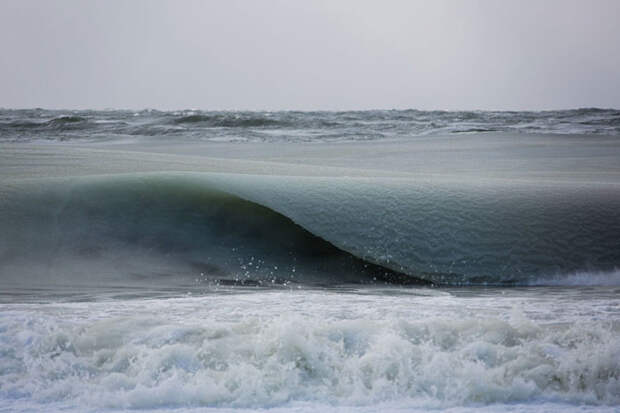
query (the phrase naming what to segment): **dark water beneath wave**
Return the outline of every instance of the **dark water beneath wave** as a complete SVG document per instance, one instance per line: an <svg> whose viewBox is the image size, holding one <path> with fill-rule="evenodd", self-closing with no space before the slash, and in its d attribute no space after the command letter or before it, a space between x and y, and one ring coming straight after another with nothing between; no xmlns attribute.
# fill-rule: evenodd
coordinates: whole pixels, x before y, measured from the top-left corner
<svg viewBox="0 0 620 413"><path fill-rule="evenodd" d="M16 110L0 110L0 141L59 140L103 140L147 137L173 139L187 138L209 141L249 141L253 142L278 141L307 142L375 140L437 134L450 134L500 132L612 135L620 133L620 110L587 108L571 110L531 112L385 110L334 112L232 112L188 110L180 111L161 111L153 110L131 111L126 110L72 111L36 109Z"/></svg>

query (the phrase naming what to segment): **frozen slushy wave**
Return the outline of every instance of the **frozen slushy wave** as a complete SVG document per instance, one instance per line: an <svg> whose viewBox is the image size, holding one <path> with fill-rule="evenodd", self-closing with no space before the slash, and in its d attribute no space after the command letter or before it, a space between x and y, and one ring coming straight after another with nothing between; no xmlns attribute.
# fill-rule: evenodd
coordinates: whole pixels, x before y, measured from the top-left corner
<svg viewBox="0 0 620 413"><path fill-rule="evenodd" d="M263 312L229 306L214 315L207 296L192 312L185 315L182 302L150 302L151 315L137 307L132 312L108 309L106 316L86 306L40 308L37 312L17 310L1 312L0 398L18 406L22 400L32 405L79 406L83 408L170 408L200 406L241 407L277 407L303 402L366 406L397 401L411 408L489 405L497 403L563 403L607 406L620 404L620 330L616 322L579 321L550 325L515 314L510 317L436 316L416 319L393 312L379 316L369 313L359 318L364 306L349 307L358 316L344 320L320 314L318 304L275 316L264 297L260 306ZM329 306L338 313L338 306Z"/></svg>
<svg viewBox="0 0 620 413"><path fill-rule="evenodd" d="M131 274L164 280L160 275L181 274L194 280L203 276L237 281L314 282L340 283L379 280L405 282L418 280L449 285L529 285L547 274L573 274L588 268L606 274L620 263L620 190L615 185L541 184L490 182L473 183L372 178L323 178L221 174L158 173L91 177L16 184L19 189L3 197L0 225L7 235L0 243L0 270L5 281L16 275L21 280L34 273L37 283L59 274L64 277L73 272L79 278L89 274L98 283L106 283L98 274L112 274L120 280Z"/></svg>
<svg viewBox="0 0 620 413"><path fill-rule="evenodd" d="M421 279L360 259L301 227L285 216L271 209L223 191L203 178L171 175L98 177L79 181L51 182L46 187L20 193L0 220L7 236L0 241L0 285L30 288L62 286L106 287L110 286L192 288L218 284L264 285L296 283L311 284L372 283L376 282L423 283Z"/></svg>

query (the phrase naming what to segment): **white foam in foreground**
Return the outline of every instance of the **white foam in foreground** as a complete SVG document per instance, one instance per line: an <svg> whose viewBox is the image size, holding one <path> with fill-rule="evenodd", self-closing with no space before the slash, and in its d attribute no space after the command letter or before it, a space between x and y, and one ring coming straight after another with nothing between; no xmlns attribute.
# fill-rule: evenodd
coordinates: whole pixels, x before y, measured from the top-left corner
<svg viewBox="0 0 620 413"><path fill-rule="evenodd" d="M321 291L293 291L215 294L194 298L87 303L2 305L0 312L0 401L12 410L47 411L57 409L74 411L119 409L265 408L294 411L333 410L371 411L438 408L464 412L477 406L490 410L543 411L584 405L586 410L607 410L620 403L620 327L617 322L620 311L617 295L603 290L564 291L546 290L496 291L455 290L459 296L433 290L387 290L346 294Z"/></svg>

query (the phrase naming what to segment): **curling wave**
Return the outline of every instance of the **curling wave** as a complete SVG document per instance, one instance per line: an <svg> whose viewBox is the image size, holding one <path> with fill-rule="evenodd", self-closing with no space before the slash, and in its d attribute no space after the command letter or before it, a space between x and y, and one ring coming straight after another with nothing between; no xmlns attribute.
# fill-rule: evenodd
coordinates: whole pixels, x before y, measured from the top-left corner
<svg viewBox="0 0 620 413"><path fill-rule="evenodd" d="M200 282L232 283L246 285L293 282L326 284L385 281L403 283L424 283L420 280L358 258L300 227L288 218L268 208L221 191L214 186L169 175L156 176L97 178L79 182L52 183L51 187L19 197L12 210L7 210L2 226L8 236L0 243L0 271L3 281L23 281L26 273L42 284L64 282L88 284L106 282L143 282L145 277L150 277L151 282L169 284L195 281L198 274Z"/></svg>
<svg viewBox="0 0 620 413"><path fill-rule="evenodd" d="M474 184L401 181L397 179L325 178L188 173L158 173L154 174L105 176L15 184L15 190L4 195L0 223L5 235L0 241L0 271L4 283L35 277L40 282L59 278L101 282L101 273L118 280L134 279L143 282L145 276L164 275L157 280L195 279L197 273L209 279L244 283L269 282L334 283L385 281L402 283L423 281L438 284L485 284L522 285L554 277L556 285L563 275L583 271L611 272L620 262L620 197L616 186L567 186Z"/></svg>

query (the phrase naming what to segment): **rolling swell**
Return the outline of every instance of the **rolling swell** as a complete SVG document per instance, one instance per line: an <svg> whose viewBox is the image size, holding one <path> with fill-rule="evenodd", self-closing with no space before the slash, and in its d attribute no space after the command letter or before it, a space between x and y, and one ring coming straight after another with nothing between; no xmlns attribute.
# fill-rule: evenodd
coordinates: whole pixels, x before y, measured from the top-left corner
<svg viewBox="0 0 620 413"><path fill-rule="evenodd" d="M251 285L296 284L328 285L332 284L388 282L406 284L427 282L358 258L300 227L288 218L268 208L211 187L171 175L105 177L56 182L21 192L3 205L4 214L0 224L7 236L0 241L0 279L7 285L25 283L31 285L69 284L91 286L122 285L194 286L204 283Z"/></svg>

